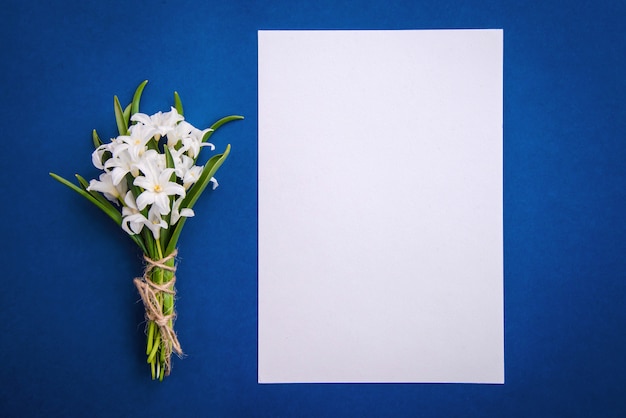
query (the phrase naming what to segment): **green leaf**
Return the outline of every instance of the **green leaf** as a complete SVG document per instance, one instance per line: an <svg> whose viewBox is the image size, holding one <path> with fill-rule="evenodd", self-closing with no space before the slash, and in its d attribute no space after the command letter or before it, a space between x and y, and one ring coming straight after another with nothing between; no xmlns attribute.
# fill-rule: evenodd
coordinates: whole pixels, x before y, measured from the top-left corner
<svg viewBox="0 0 626 418"><path fill-rule="evenodd" d="M53 173L49 173L54 179L65 185L79 194L84 197L99 208L113 220L116 224L121 225L122 218L120 213L111 205L105 205L93 196L88 192L80 188L74 184L60 176Z"/></svg>
<svg viewBox="0 0 626 418"><path fill-rule="evenodd" d="M166 161L166 168L175 168L175 164L170 150L168 146L164 146ZM171 176L170 181L175 181L176 176L175 173L172 173L172 178Z"/></svg>
<svg viewBox="0 0 626 418"><path fill-rule="evenodd" d="M127 131L129 125L125 124L124 113L121 107L121 105L117 96L114 96L114 109L117 126L120 135L127 135L128 131Z"/></svg>
<svg viewBox="0 0 626 418"><path fill-rule="evenodd" d="M89 185L89 184L83 177L78 174L75 174L75 176L79 182L80 185L86 192Z"/></svg>
<svg viewBox="0 0 626 418"><path fill-rule="evenodd" d="M136 201L137 198L144 190L138 186L137 187L134 183L135 177L130 172L126 174L125 179L128 189L132 194ZM143 215L147 217L148 212L148 208L146 206L142 212Z"/></svg>
<svg viewBox="0 0 626 418"><path fill-rule="evenodd" d="M144 254L147 254L148 252L147 248L139 235L129 235L132 240L138 245Z"/></svg>
<svg viewBox="0 0 626 418"><path fill-rule="evenodd" d="M187 217L181 217L178 221L170 237L164 253L167 254L171 254L176 248L178 239L179 239L182 229L186 221Z"/></svg>
<svg viewBox="0 0 626 418"><path fill-rule="evenodd" d="M181 205L180 209L185 208L192 208L202 193L210 182L210 180L221 166L229 155L231 147L229 143L224 153L213 156L206 164L197 182L191 187ZM166 248L165 254L169 254L175 249L183 227L187 218L185 217L181 217L173 231Z"/></svg>
<svg viewBox="0 0 626 418"><path fill-rule="evenodd" d="M160 237L159 239L161 247L164 248L166 247L166 244L170 238L171 227L161 229L160 233ZM169 226L169 215L167 215L164 219L168 224Z"/></svg>
<svg viewBox="0 0 626 418"><path fill-rule="evenodd" d="M134 94L132 102L131 111L131 116L134 114L139 112L139 106L142 93L144 89L144 88L148 82L148 80L144 80L137 88Z"/></svg>
<svg viewBox="0 0 626 418"><path fill-rule="evenodd" d="M99 195L99 199L95 194L95 192L89 192L81 189L67 180L53 173L49 173L53 178L76 192L88 200L100 209L106 214L119 226L121 226L122 219L121 215L114 206L101 195ZM139 247L144 253L147 253L147 249L139 235L130 235L130 237ZM88 186L88 184L82 176L75 174L82 187Z"/></svg>
<svg viewBox="0 0 626 418"><path fill-rule="evenodd" d="M170 147L164 146L164 151L166 159L166 168L175 168L175 164L169 148ZM171 227L166 229L162 229L160 233L160 241L162 247L166 247L166 243L168 242L171 230ZM169 225L170 221L171 213L162 217ZM170 177L169 181L176 182L176 174L172 173ZM174 197L170 195L169 199L171 208Z"/></svg>
<svg viewBox="0 0 626 418"><path fill-rule="evenodd" d="M105 198L101 193L87 190L89 183L83 177L76 173L75 176L79 182L81 187L95 198L103 205L109 208L109 209L117 212L117 209L112 205L110 201Z"/></svg>
<svg viewBox="0 0 626 418"><path fill-rule="evenodd" d="M174 93L174 105L177 111L180 115L183 115L184 113L182 103L180 97L176 91Z"/></svg>
<svg viewBox="0 0 626 418"><path fill-rule="evenodd" d="M228 144L224 153L213 156L204 167L202 172L197 182L191 187L181 205L181 208L192 208L195 203L210 181L210 180L221 166L228 156L231 148L230 144Z"/></svg>
<svg viewBox="0 0 626 418"><path fill-rule="evenodd" d="M242 120L245 118L242 116L236 115L232 115L220 119L211 126L209 131L205 133L205 134L202 139L202 142L206 142L218 128L227 123L236 120Z"/></svg>
<svg viewBox="0 0 626 418"><path fill-rule="evenodd" d="M130 126L129 121L130 121L130 117L131 105L133 104L128 104L126 108L124 110L123 115L125 123L125 126Z"/></svg>
<svg viewBox="0 0 626 418"><path fill-rule="evenodd" d="M102 145L102 142L97 133L95 129L92 132L92 139L94 147L95 148L97 148Z"/></svg>

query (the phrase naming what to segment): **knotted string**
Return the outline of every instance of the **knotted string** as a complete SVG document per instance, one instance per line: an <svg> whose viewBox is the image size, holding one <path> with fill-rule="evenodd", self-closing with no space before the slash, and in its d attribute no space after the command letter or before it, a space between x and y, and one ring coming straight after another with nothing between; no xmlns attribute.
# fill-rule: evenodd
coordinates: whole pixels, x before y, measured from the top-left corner
<svg viewBox="0 0 626 418"><path fill-rule="evenodd" d="M170 358L173 350L178 356L182 356L183 352L179 341L173 329L173 322L176 316L174 310L169 314L163 313L163 306L158 295L163 294L168 294L174 296L176 292L174 286L176 279L175 273L176 267L165 264L177 255L177 250L174 250L171 254L159 260L154 260L144 255L144 259L147 263L142 277L134 279L134 283L143 302L145 309L145 318L153 322L157 325L160 332L163 344L162 348L165 352L165 364L164 362L165 375L169 375L170 369ZM172 277L168 282L161 284L154 283L150 278L150 274L155 269L159 269L173 273Z"/></svg>

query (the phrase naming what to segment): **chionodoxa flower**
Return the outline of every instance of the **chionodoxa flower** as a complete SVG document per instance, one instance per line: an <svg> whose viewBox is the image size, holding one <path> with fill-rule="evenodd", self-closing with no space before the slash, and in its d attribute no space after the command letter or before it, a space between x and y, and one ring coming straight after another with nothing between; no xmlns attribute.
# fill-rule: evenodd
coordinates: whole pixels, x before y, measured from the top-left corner
<svg viewBox="0 0 626 418"><path fill-rule="evenodd" d="M146 348L147 361L150 365L152 378L161 380L171 372L171 353L182 355L182 348L173 327L175 317L174 304L177 243L186 218L194 216L193 206L209 183L214 189L218 184L214 175L231 152L229 144L223 153L214 155L203 165L197 165L199 155L203 147L213 151L216 147L208 141L215 131L226 123L244 118L237 115L224 117L205 130L198 129L185 120L179 95L174 92L174 104L169 111L149 115L139 112L139 103L147 80L139 85L130 104L123 109L118 98L114 96L114 109L119 135L104 144L94 129L92 136L95 148L92 154L92 164L101 171L98 178L87 181L77 174L78 186L53 172L52 177L89 200L118 224L142 250L146 264L143 276L133 280L145 306L147 343Z"/></svg>

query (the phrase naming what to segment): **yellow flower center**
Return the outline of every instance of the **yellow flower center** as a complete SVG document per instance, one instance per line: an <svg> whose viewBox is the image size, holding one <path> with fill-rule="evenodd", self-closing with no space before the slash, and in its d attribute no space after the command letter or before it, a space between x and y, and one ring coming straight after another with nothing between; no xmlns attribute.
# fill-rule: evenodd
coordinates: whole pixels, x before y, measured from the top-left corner
<svg viewBox="0 0 626 418"><path fill-rule="evenodd" d="M154 192L156 193L160 193L162 191L162 187L158 184L157 183L154 187Z"/></svg>

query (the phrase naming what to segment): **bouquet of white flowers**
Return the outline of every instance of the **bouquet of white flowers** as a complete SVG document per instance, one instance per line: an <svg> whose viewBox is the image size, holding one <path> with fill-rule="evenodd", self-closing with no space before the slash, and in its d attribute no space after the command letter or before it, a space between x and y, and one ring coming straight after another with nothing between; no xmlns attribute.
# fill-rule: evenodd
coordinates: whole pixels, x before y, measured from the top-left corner
<svg viewBox="0 0 626 418"><path fill-rule="evenodd" d="M152 378L161 380L171 372L171 352L182 356L183 352L173 327L175 316L174 308L177 243L186 218L194 216L193 207L200 195L211 182L213 189L219 185L213 176L230 153L230 144L222 154L213 155L204 166L196 165L200 151L204 148L215 149L208 139L222 124L244 118L236 115L222 118L205 130L198 129L184 120L182 103L178 94L174 92L174 105L169 112L159 112L150 116L139 112L139 102L147 80L138 86L130 104L123 109L118 98L114 96L114 109L119 135L103 144L95 130L92 135L95 148L92 157L93 165L102 171L97 180L87 181L77 174L78 185L50 172L52 177L77 192L98 207L117 223L142 250L146 264L143 276L133 280L144 304L147 324L146 360L150 364Z"/></svg>

